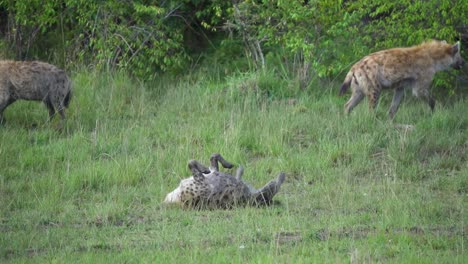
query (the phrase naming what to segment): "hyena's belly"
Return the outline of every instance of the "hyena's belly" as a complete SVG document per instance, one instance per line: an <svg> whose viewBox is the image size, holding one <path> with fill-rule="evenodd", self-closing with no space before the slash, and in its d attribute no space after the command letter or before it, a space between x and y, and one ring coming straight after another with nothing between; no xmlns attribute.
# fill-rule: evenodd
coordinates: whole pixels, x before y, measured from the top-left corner
<svg viewBox="0 0 468 264"><path fill-rule="evenodd" d="M413 86L414 82L414 79L410 78L405 78L401 79L386 79L382 81L382 85L381 83L383 89L390 89L405 88Z"/></svg>
<svg viewBox="0 0 468 264"><path fill-rule="evenodd" d="M43 87L40 83L30 82L32 81L28 81L26 82L20 82L14 83L14 87L12 90L12 97L17 100L38 100L42 101L46 99L47 95L48 95L47 88Z"/></svg>

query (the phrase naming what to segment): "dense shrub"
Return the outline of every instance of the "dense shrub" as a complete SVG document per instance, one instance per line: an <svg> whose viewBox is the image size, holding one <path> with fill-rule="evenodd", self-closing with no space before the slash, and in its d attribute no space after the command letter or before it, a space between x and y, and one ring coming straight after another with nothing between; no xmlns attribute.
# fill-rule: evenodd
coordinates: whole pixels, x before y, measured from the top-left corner
<svg viewBox="0 0 468 264"><path fill-rule="evenodd" d="M263 58L255 53L263 52L265 47L281 47L285 55L297 61L298 56L303 62L304 67L308 69L311 65L313 70L320 76L334 76L346 69L357 59L369 52L390 47L414 45L429 39L443 39L451 42L462 39L468 40L468 2L445 0L415 1L408 0L400 1L371 0L357 1L333 1L329 0L309 1L300 1L292 0L274 1L264 0L262 1L242 1L236 5L232 17L232 28L241 33L248 49L255 47L253 59Z"/></svg>
<svg viewBox="0 0 468 264"><path fill-rule="evenodd" d="M151 79L156 72L181 69L186 66L188 57L184 37L189 34L198 34L207 28L213 30L227 8L215 1L162 1L148 0L126 1L98 1L76 0L48 1L32 0L20 0L16 1L0 1L1 24L4 45L9 46L12 53L9 57L17 59L31 59L39 57L57 61L61 64L69 65L73 62L107 68L123 68L140 77Z"/></svg>
<svg viewBox="0 0 468 264"><path fill-rule="evenodd" d="M302 87L306 86L312 75L322 77L335 77L347 70L352 63L369 52L388 47L414 45L431 38L444 39L450 42L457 40L468 41L468 2L447 0L411 1L357 0L339 1L326 0L308 1L288 0L274 1L270 0L210 1L206 0L160 1L155 0L115 1L64 0L58 1L19 0L0 2L0 29L3 34L3 42L0 47L10 47L16 59L44 58L68 65L72 62L100 67L127 69L139 77L150 79L158 72L183 69L189 66L190 58L193 53L203 51L206 46L199 43L212 43L214 32L227 32L222 37L234 39L243 44L247 55L256 68L264 68L267 63L267 53L273 52L280 57L285 66L298 77Z"/></svg>

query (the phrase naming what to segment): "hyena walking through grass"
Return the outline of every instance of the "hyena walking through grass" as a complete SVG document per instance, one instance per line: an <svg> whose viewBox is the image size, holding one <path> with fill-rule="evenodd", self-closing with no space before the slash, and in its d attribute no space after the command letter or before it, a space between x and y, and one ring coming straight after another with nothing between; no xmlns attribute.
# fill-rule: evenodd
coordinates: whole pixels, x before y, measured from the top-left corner
<svg viewBox="0 0 468 264"><path fill-rule="evenodd" d="M9 105L18 100L27 100L42 101L48 108L50 121L54 116L57 110L60 115L63 124L65 118L64 109L68 107L71 99L71 81L65 72L53 65L38 61L20 62L22 61L0 61L0 123L4 122L3 112Z"/></svg>
<svg viewBox="0 0 468 264"><path fill-rule="evenodd" d="M435 101L430 94L429 89L435 73L449 68L460 69L464 62L460 55L460 43L458 42L454 45L448 44L444 41L439 41L433 40L413 47L388 49L373 53L363 58L352 66L345 79L340 91L340 95L344 94L350 85L352 90L352 96L345 105L345 113L350 113L355 106L367 95L370 109L374 109L377 103L382 89L395 89L394 96L389 111L389 115L392 119L397 111L403 97L405 87L412 87L412 91L415 96L423 98L429 105L432 111L435 106Z"/></svg>

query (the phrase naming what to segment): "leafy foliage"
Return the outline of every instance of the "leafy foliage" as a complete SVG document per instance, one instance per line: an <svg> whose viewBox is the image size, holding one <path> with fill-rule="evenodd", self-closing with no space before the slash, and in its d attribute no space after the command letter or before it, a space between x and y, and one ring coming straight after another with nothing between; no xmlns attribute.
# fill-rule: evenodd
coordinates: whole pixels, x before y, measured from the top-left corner
<svg viewBox="0 0 468 264"><path fill-rule="evenodd" d="M468 41L468 2L445 0L416 1L406 0L396 2L380 0L344 1L318 0L314 1L280 0L209 1L205 0L161 1L153 0L111 1L62 0L57 1L20 0L16 1L0 1L0 13L5 42L15 51L15 58L22 59L47 56L66 65L77 62L113 69L126 69L143 79L152 79L158 72L185 69L189 65L191 52L204 51L199 39L211 44L216 32L224 30L244 45L246 53L257 68L266 68L268 53L275 53L290 71L295 74L303 87L310 83L311 75L322 77L335 77L347 70L352 63L369 52L390 47L414 45L431 38L444 39L450 42L457 40Z"/></svg>
<svg viewBox="0 0 468 264"><path fill-rule="evenodd" d="M41 1L18 0L20 1L0 1L0 8L8 22L3 22L5 28L4 39L15 52L15 59L30 59L38 56L42 57L47 56L47 52L40 52L44 50L55 51L53 56L63 64L67 65L73 62L90 64L99 68L120 69L126 69L135 75L147 79L152 79L157 72L175 70L180 69L187 65L188 58L184 36L189 31L199 32L207 29L214 30L217 23L221 21L226 4L222 1L166 1L148 0L126 1L93 1L79 0ZM62 55L57 54L60 49L64 51Z"/></svg>
<svg viewBox="0 0 468 264"><path fill-rule="evenodd" d="M304 67L308 69L309 63L320 77L331 77L343 72L351 64L364 55L372 51L398 46L414 45L428 39L444 39L450 42L468 37L467 23L468 3L464 1L437 0L425 1L412 1L408 0L395 2L381 0L375 1L368 0L360 1L332 1L328 0L310 1L300 1L290 0L274 1L265 0L261 1L243 1L238 4L238 9L243 15L237 15L237 21L242 18L235 28L243 34L249 36L250 42L254 39L260 41L264 47L280 47L286 58L297 60L298 55L301 59Z"/></svg>
<svg viewBox="0 0 468 264"><path fill-rule="evenodd" d="M129 69L138 76L152 76L156 70L166 70L181 67L187 55L183 52L182 41L182 28L170 17L177 11L177 6L170 6L163 7L146 5L139 1L130 2L119 1L115 2L108 2L98 5L92 5L90 9L83 13L83 18L81 26L84 30L77 40L81 45L80 56L84 58L91 53L99 66L115 67Z"/></svg>

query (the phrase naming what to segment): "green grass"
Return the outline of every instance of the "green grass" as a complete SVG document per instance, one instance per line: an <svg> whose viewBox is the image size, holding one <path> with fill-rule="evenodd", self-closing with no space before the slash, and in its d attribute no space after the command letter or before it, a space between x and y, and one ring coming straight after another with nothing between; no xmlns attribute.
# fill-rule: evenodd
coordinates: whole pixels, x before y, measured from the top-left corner
<svg viewBox="0 0 468 264"><path fill-rule="evenodd" d="M199 263L352 263L371 262L411 263L463 263L467 258L467 227L468 169L467 162L468 132L467 100L463 97L447 100L439 99L436 111L431 115L428 106L416 99L406 97L393 123L385 115L391 95L386 93L374 116L362 102L348 118L341 113L347 98L336 97L340 83L318 83L306 91L300 91L295 84L268 72L260 74L249 73L213 78L206 72L190 74L178 80L168 78L146 84L135 81L122 74L103 74L87 71L73 73L74 97L68 112L68 121L63 133L55 129L58 119L48 124L46 107L36 102L17 102L4 111L8 124L0 128L0 262L24 263L51 262L73 262L96 263L102 262ZM284 170L288 176L273 206L265 208L237 208L233 210L194 211L162 206L161 200L189 175L187 160L196 159L206 163L213 152L220 152L227 160L245 166L244 179L258 188ZM412 124L413 130L398 129L394 124Z"/></svg>

